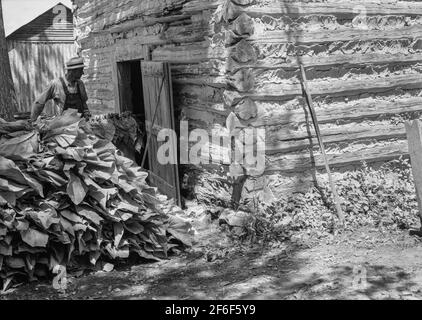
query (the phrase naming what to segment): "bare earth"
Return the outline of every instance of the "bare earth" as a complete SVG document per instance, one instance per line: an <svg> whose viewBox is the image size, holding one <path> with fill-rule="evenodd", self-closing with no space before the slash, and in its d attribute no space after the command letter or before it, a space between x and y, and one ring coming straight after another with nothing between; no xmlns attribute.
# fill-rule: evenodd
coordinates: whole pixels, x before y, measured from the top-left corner
<svg viewBox="0 0 422 320"><path fill-rule="evenodd" d="M293 242L267 245L236 244L228 238L226 233L219 230L217 223L200 219L196 216L191 219L197 231L195 246L184 253L164 261L120 268L109 272L98 272L76 278L69 278L68 289L64 293L54 290L51 283L39 282L20 286L0 295L0 300L29 299L139 299L270 299L422 299L422 244L419 238L409 235L409 230L398 232L385 232L366 228L354 232L337 235L317 242L299 238Z"/></svg>

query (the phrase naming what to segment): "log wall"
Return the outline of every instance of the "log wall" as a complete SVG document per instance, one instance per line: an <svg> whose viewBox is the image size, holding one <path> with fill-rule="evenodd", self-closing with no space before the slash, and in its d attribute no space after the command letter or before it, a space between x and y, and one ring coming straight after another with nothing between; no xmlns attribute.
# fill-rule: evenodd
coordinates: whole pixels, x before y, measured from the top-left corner
<svg viewBox="0 0 422 320"><path fill-rule="evenodd" d="M379 163L408 154L405 130L401 118L418 118L422 109L422 3L415 1L356 1L320 0L310 1L254 0L112 0L74 0L77 7L75 18L80 43L89 65L87 80L91 108L98 112L110 112L116 110L115 62L138 58L171 62L176 106L181 119L188 119L192 128L203 128L209 131L223 128L228 114L234 110L244 125L266 129L266 173L260 177L247 179L244 195L267 186L278 196L304 190L312 180L310 175L314 169L323 170L323 164L313 129L309 124L301 88L299 65L304 63L331 165L339 172L351 169L362 161ZM206 175L223 178L219 166L202 166Z"/></svg>

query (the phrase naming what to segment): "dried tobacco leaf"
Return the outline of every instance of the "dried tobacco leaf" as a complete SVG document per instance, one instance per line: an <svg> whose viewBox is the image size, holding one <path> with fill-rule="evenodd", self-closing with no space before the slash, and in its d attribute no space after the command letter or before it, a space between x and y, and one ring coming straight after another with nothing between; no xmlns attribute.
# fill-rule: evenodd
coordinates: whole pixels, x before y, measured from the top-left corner
<svg viewBox="0 0 422 320"><path fill-rule="evenodd" d="M49 237L48 235L40 232L34 229L29 228L28 230L22 231L20 232L22 240L26 243L32 247L46 247Z"/></svg>

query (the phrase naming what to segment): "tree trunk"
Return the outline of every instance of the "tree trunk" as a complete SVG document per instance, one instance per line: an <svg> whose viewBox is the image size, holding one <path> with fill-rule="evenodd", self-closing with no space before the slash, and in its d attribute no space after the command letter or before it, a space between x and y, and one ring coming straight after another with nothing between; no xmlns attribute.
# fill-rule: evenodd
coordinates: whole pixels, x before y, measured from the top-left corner
<svg viewBox="0 0 422 320"><path fill-rule="evenodd" d="M13 120L13 116L18 110L17 102L15 92L11 71L10 63L9 59L4 27L1 0L0 1L0 117L7 120Z"/></svg>

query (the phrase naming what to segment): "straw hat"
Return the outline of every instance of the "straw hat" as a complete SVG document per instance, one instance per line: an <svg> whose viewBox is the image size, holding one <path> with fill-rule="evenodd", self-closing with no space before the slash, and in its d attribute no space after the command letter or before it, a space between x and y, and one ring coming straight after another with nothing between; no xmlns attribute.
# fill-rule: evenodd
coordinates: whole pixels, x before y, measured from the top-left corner
<svg viewBox="0 0 422 320"><path fill-rule="evenodd" d="M65 69L68 70L83 68L85 68L84 62L82 57L74 57L72 58L66 62L66 64Z"/></svg>

